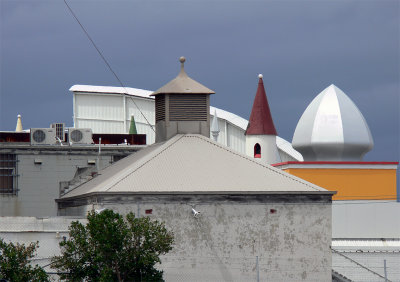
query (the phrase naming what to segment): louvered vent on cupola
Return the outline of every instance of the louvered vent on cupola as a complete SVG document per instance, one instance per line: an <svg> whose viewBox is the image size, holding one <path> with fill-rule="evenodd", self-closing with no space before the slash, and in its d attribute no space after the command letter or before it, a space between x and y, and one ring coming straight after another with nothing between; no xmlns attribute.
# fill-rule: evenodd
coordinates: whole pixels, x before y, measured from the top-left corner
<svg viewBox="0 0 400 282"><path fill-rule="evenodd" d="M155 97L156 115L156 121L165 121L166 112L165 111L166 108L165 103L165 95L158 95Z"/></svg>
<svg viewBox="0 0 400 282"><path fill-rule="evenodd" d="M191 121L207 121L207 96L203 95L195 94L187 95L175 94L170 95L169 107L170 121L188 120Z"/></svg>
<svg viewBox="0 0 400 282"><path fill-rule="evenodd" d="M181 66L181 70L177 77L152 94L155 96L156 116L156 142L164 141L172 137L177 134L200 134L209 137L210 133L209 95L216 93L202 85L189 77L184 70L185 57L180 57Z"/></svg>

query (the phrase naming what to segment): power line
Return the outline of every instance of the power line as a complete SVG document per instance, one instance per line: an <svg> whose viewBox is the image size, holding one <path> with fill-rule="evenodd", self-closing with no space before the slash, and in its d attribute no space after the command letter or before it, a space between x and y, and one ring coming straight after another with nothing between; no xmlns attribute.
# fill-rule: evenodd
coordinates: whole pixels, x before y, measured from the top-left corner
<svg viewBox="0 0 400 282"><path fill-rule="evenodd" d="M378 273L363 265L351 258L333 249L332 248L332 252L337 254L354 263L358 266L378 276L382 278L386 278L384 277Z"/></svg>
<svg viewBox="0 0 400 282"><path fill-rule="evenodd" d="M64 2L67 7L80 26L81 28L84 32L102 59L119 83L124 90L126 95L129 95L124 85L110 65L104 56L91 37L87 31L79 20L76 15L66 1L67 0L64 0ZM140 109L136 103L133 98L128 96L132 101L141 114L144 118L147 123L151 128L155 133L155 130L146 117Z"/></svg>

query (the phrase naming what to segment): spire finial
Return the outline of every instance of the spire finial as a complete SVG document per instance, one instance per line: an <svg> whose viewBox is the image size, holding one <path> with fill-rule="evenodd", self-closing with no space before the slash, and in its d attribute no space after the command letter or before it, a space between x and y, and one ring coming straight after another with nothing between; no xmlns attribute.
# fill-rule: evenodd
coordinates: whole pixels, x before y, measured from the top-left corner
<svg viewBox="0 0 400 282"><path fill-rule="evenodd" d="M22 132L23 130L21 119L21 115L19 113L17 117L17 121L16 130L14 131L18 132Z"/></svg>
<svg viewBox="0 0 400 282"><path fill-rule="evenodd" d="M258 76L259 79L262 79L263 77L262 73L261 75L260 73Z"/></svg>
<svg viewBox="0 0 400 282"><path fill-rule="evenodd" d="M220 131L218 122L218 118L216 109L214 109L214 115L211 126L211 132L213 136L215 142L216 141L218 140L218 136Z"/></svg>

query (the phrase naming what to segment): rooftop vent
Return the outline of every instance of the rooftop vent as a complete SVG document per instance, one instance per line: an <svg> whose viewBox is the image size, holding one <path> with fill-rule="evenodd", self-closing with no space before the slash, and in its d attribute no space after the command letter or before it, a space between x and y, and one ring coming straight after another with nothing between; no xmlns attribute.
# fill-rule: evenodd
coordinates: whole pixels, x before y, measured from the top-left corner
<svg viewBox="0 0 400 282"><path fill-rule="evenodd" d="M156 112L156 142L161 142L167 140L177 134L200 134L209 137L210 132L209 103L209 95L216 93L189 77L184 70L185 57L180 57L181 66L181 70L177 77L150 95L155 96Z"/></svg>

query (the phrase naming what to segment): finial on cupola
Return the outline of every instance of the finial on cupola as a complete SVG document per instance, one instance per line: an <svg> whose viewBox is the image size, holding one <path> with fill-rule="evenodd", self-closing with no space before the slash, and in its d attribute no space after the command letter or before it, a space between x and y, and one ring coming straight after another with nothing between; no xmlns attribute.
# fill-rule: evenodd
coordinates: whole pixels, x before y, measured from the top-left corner
<svg viewBox="0 0 400 282"><path fill-rule="evenodd" d="M180 73L179 75L183 75L187 76L187 75L184 69L184 64L186 60L187 59L183 56L182 55L179 59L179 60L181 64L181 68Z"/></svg>

